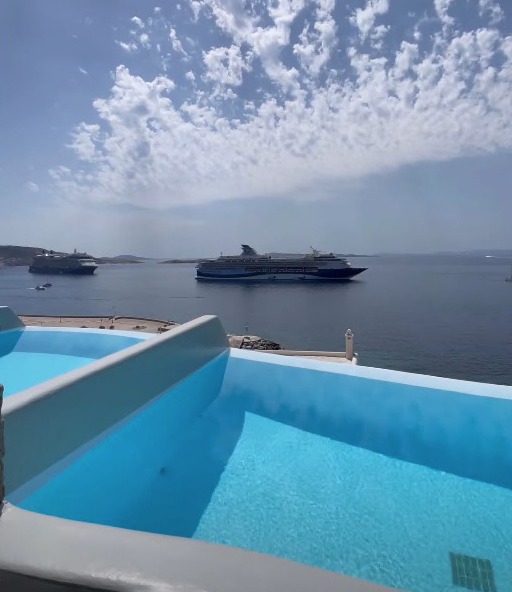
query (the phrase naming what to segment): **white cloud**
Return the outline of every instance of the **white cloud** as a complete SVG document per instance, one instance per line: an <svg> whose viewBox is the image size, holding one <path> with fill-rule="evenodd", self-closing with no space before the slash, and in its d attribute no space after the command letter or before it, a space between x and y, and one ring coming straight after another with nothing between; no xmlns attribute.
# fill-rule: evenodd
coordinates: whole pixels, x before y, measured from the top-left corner
<svg viewBox="0 0 512 592"><path fill-rule="evenodd" d="M71 169L62 165L58 165L58 166L54 168L49 170L49 174L52 178L56 179L66 175L71 175L72 173Z"/></svg>
<svg viewBox="0 0 512 592"><path fill-rule="evenodd" d="M417 61L419 54L419 50L417 45L403 41L400 48L395 57L395 66L393 70L393 73L396 78L401 79L413 69Z"/></svg>
<svg viewBox="0 0 512 592"><path fill-rule="evenodd" d="M30 191L35 193L39 192L39 186L35 183L31 181L28 181L26 185L27 185L27 187Z"/></svg>
<svg viewBox="0 0 512 592"><path fill-rule="evenodd" d="M194 21L197 21L199 16L200 11L202 7L201 3L197 0L191 0L190 5L193 13L194 19Z"/></svg>
<svg viewBox="0 0 512 592"><path fill-rule="evenodd" d="M287 92L293 92L297 90L297 82L298 74L297 70L286 66L281 58L281 50L289 44L291 24L304 7L306 0L278 0L269 4L267 8L267 15L270 22L269 26L260 25L260 19L246 10L244 0L204 0L202 6L209 9L218 27L226 34L232 37L234 44L240 46L245 43L250 46L253 54L259 59L266 74L269 78ZM319 0L320 5L326 0Z"/></svg>
<svg viewBox="0 0 512 592"><path fill-rule="evenodd" d="M225 47L205 48L191 46L185 79L195 84L185 84L175 91L174 81L164 75L149 79L134 75L125 66L118 66L110 95L94 102L98 123L81 123L73 132L71 145L80 163L73 170L56 167L50 173L65 196L74 200L132 204L157 208L231 198L308 194L307 189L323 182L358 177L425 160L441 160L512 147L512 39L493 27L465 31L457 26L450 27L449 3L437 1L439 19L431 21L438 31L417 45L409 32L394 51L378 51L378 44L389 29L375 19L389 9L389 3L377 0L348 15L364 43L349 48L332 13L333 1L318 0L308 15L297 44L290 43L291 31L306 3L300 0L277 1L261 16L247 10L242 0L204 0L200 8L229 39ZM166 44L182 48L176 29L165 23ZM344 49L342 66L334 56L337 49ZM145 28L154 49L155 44L147 23ZM293 52L301 68L292 68Z"/></svg>
<svg viewBox="0 0 512 592"><path fill-rule="evenodd" d="M137 45L133 42L126 43L126 42L119 41L115 41L115 43L125 51L128 53L133 53L137 51L138 49Z"/></svg>
<svg viewBox="0 0 512 592"><path fill-rule="evenodd" d="M439 19L446 25L452 25L454 21L452 17L448 15L448 11L453 0L434 0L434 6Z"/></svg>
<svg viewBox="0 0 512 592"><path fill-rule="evenodd" d="M382 25L375 26L372 31L370 35L372 43L372 46L376 49L382 49L383 44L385 36L390 31L390 26Z"/></svg>
<svg viewBox="0 0 512 592"><path fill-rule="evenodd" d="M149 35L146 33L142 33L139 39L141 47L142 47L145 49L149 49L151 46L149 38Z"/></svg>
<svg viewBox="0 0 512 592"><path fill-rule="evenodd" d="M144 28L144 24L142 20L139 17L135 16L133 18L132 16L131 22L141 29Z"/></svg>
<svg viewBox="0 0 512 592"><path fill-rule="evenodd" d="M254 54L259 58L267 76L274 82L286 91L292 92L298 89L298 72L294 67L288 68L281 59L281 50L288 42L289 29L281 29L277 27L272 27L264 28L258 27L250 36L250 40Z"/></svg>
<svg viewBox="0 0 512 592"><path fill-rule="evenodd" d="M490 24L494 25L503 20L505 16L504 12L499 3L495 0L479 0L479 10L480 16L489 15Z"/></svg>
<svg viewBox="0 0 512 592"><path fill-rule="evenodd" d="M157 14L161 14L161 7L154 7L154 14L159 15Z"/></svg>
<svg viewBox="0 0 512 592"><path fill-rule="evenodd" d="M247 69L238 46L232 45L230 48L225 47L213 48L208 52L203 52L203 58L206 68L206 78L222 85L227 85L238 86L242 84L242 78L243 70Z"/></svg>
<svg viewBox="0 0 512 592"><path fill-rule="evenodd" d="M299 37L301 43L294 45L293 50L299 59L303 68L310 72L313 76L317 76L330 58L337 44L337 26L329 10L321 4L316 12L317 18L312 28L309 24L304 27Z"/></svg>
<svg viewBox="0 0 512 592"><path fill-rule="evenodd" d="M136 53L153 49L158 53L161 53L162 45L166 41L161 34L162 31L166 25L166 21L164 17L159 16L161 11L161 7L155 7L154 12L157 17L149 16L144 20L136 16L131 18L130 21L135 26L128 31L129 35L128 40L124 41L116 40L115 43L128 53Z"/></svg>
<svg viewBox="0 0 512 592"><path fill-rule="evenodd" d="M375 21L377 17L387 13L389 9L389 0L368 0L366 6L361 9L356 9L350 19L351 24L359 29L361 39L365 40L374 26Z"/></svg>
<svg viewBox="0 0 512 592"><path fill-rule="evenodd" d="M188 56L187 52L184 49L180 40L177 35L176 31L172 26L169 31L169 38L171 41L172 47L175 52L180 53L187 58Z"/></svg>
<svg viewBox="0 0 512 592"><path fill-rule="evenodd" d="M101 129L99 124L87 124L82 122L77 126L72 135L72 142L70 146L75 152L76 156L81 160L88 161L92 161L95 159L96 153L97 142L99 138Z"/></svg>
<svg viewBox="0 0 512 592"><path fill-rule="evenodd" d="M244 0L204 0L201 2L191 2L193 9L199 4L199 8L209 9L218 27L224 32L232 36L235 42L238 43L245 41L253 31L258 20L246 11Z"/></svg>

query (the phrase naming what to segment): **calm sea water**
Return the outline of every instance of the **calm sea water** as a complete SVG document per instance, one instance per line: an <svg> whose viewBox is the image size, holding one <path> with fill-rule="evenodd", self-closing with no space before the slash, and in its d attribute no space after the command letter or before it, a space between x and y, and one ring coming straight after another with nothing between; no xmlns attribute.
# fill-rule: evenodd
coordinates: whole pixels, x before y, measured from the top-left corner
<svg viewBox="0 0 512 592"><path fill-rule="evenodd" d="M127 315L153 317L183 322L204 314L218 314L227 332L257 334L290 348L305 349L344 350L344 334L347 328L354 330L356 347L362 364L456 378L512 385L512 284L504 281L511 269L506 261L468 257L404 257L352 258L353 265L370 267L359 279L345 284L221 284L196 282L194 264L160 264L155 262L133 265L102 265L92 277L32 276L25 267L0 269L0 305L9 305L19 314L64 315ZM49 280L54 287L40 293L30 288Z"/></svg>

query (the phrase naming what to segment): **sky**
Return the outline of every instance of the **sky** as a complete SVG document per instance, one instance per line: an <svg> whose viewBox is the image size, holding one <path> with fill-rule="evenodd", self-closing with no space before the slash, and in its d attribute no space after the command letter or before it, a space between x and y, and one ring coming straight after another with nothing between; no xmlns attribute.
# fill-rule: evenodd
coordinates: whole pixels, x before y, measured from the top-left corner
<svg viewBox="0 0 512 592"><path fill-rule="evenodd" d="M17 0L0 6L0 244L30 245L69 251L76 248L98 255L134 254L151 257L196 257L239 252L239 243L249 243L261 252L306 252L311 245L321 250L346 253L419 252L512 247L512 2L508 0L218 0L141 1L123 0Z"/></svg>

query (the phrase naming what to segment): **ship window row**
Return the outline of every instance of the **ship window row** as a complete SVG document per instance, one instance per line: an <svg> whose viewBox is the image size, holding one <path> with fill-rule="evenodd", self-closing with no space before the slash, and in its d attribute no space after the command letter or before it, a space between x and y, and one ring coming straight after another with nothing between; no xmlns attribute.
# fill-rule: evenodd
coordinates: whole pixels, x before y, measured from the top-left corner
<svg viewBox="0 0 512 592"><path fill-rule="evenodd" d="M317 268L311 267L289 267L267 268L258 266L256 267L246 267L245 270L247 272L272 273L313 273L317 271Z"/></svg>

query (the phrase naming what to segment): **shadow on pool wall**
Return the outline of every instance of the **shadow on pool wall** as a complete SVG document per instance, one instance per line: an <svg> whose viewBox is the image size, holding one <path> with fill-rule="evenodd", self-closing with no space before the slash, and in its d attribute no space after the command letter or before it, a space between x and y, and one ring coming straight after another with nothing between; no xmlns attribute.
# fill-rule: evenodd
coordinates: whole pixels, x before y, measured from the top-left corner
<svg viewBox="0 0 512 592"><path fill-rule="evenodd" d="M16 346L23 333L25 326L19 317L8 307L4 306L0 306L0 357L4 356L12 352Z"/></svg>
<svg viewBox="0 0 512 592"><path fill-rule="evenodd" d="M0 333L0 357L6 356L10 353L15 350L23 334L23 329L12 329Z"/></svg>
<svg viewBox="0 0 512 592"><path fill-rule="evenodd" d="M313 433L399 459L468 478L512 489L512 450L508 444L512 437L512 400L437 389L351 375L339 372L289 366L279 359L267 362L260 353L257 359L244 359L244 355L237 352L229 360L219 405L230 410L231 423L243 422L243 411L250 412ZM399 380L400 373L389 372L389 379ZM418 382L428 383L430 377L418 377ZM483 395L486 391L486 385L478 385ZM447 381L447 389L452 385Z"/></svg>
<svg viewBox="0 0 512 592"><path fill-rule="evenodd" d="M24 509L65 518L137 530L188 537L192 536L217 484L219 478L239 436L241 425L233 432L212 420L201 421L202 414L219 393L227 361L227 353L217 358L139 411L84 453L40 476L30 484L11 494L9 499Z"/></svg>

